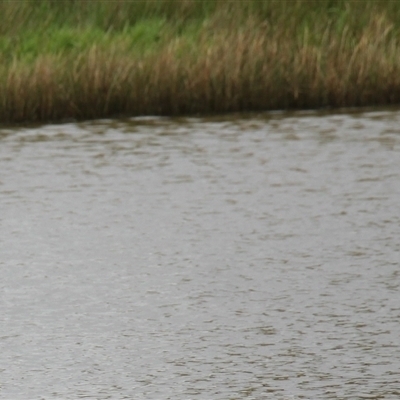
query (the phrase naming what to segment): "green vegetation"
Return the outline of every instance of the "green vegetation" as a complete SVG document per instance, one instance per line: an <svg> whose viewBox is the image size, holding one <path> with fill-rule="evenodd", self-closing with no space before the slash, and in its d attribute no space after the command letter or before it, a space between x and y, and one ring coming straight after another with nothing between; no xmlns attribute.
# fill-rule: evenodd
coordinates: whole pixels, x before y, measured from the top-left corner
<svg viewBox="0 0 400 400"><path fill-rule="evenodd" d="M81 119L107 117L117 115L167 115L284 109L383 105L400 103L400 2L389 0L102 0L0 0L0 122L53 121L71 118Z"/></svg>

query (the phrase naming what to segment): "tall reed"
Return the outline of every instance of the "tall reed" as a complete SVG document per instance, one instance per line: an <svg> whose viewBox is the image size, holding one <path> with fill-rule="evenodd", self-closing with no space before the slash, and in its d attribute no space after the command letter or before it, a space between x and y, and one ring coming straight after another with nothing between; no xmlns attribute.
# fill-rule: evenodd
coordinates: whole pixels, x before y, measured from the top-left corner
<svg viewBox="0 0 400 400"><path fill-rule="evenodd" d="M124 115L171 115L284 109L359 106L392 104L400 102L400 62L399 31L395 16L400 16L400 7L390 2L363 1L364 9L357 1L299 0L282 2L249 0L241 2L226 0L217 1L171 0L128 2L38 0L39 9L34 8L30 2L0 2L0 9L15 20L14 25L2 25L2 40L14 41L15 54L3 42L3 51L0 55L0 122L53 121L72 118L85 119ZM51 37L43 41L41 52L35 38L45 37L49 32L58 32L54 37L62 43L53 43ZM21 24L29 15L32 19L30 28ZM40 22L35 18L43 17L44 10L50 14ZM31 34L31 42L27 39L35 27L39 30Z"/></svg>

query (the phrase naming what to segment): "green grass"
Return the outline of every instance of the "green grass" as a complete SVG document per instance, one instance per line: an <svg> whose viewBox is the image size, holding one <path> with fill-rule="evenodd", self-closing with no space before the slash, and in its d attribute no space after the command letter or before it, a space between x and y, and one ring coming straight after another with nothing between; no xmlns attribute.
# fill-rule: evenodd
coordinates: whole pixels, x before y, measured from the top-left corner
<svg viewBox="0 0 400 400"><path fill-rule="evenodd" d="M206 113L291 108L317 108L392 104L400 102L400 2L388 0L174 0L26 0L10 1L0 0L0 122L56 120L67 118L94 118L116 115Z"/></svg>
<svg viewBox="0 0 400 400"><path fill-rule="evenodd" d="M180 37L192 40L196 38L204 27L211 25L210 29L240 29L250 18L254 18L255 30L259 24L270 24L272 31L279 30L292 37L318 44L322 33L329 27L331 32L340 36L345 32L354 38L362 32L368 24L372 16L383 13L393 27L391 35L399 34L400 22L400 7L395 1L385 0L376 1L368 0L286 0L281 1L269 0L65 0L20 0L16 1L0 0L0 52L3 62L14 60L29 61L41 55L74 53L88 50L94 45L104 48L116 46L122 50L142 53L148 50L155 50L167 42Z"/></svg>
<svg viewBox="0 0 400 400"><path fill-rule="evenodd" d="M3 62L9 62L16 60L23 62L30 62L44 55L67 55L76 54L87 51L94 46L107 50L113 47L117 47L123 52L137 53L142 54L149 51L155 50L161 46L161 35L171 35L167 28L168 28L163 20L154 18L144 21L139 21L133 26L127 26L121 31L104 31L97 27L76 27L67 25L57 28L53 26L47 30L31 30L21 31L18 36L11 37L7 36L0 37L0 52Z"/></svg>

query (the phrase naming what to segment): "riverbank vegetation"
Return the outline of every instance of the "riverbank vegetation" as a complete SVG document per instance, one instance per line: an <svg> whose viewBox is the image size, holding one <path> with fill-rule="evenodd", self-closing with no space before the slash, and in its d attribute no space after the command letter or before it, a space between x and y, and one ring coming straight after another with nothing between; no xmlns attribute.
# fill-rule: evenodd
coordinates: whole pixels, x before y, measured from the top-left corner
<svg viewBox="0 0 400 400"><path fill-rule="evenodd" d="M171 115L288 109L299 109L385 105L400 103L400 2L388 0L163 0L24 0L14 1L0 0L0 123L100 118L123 115Z"/></svg>

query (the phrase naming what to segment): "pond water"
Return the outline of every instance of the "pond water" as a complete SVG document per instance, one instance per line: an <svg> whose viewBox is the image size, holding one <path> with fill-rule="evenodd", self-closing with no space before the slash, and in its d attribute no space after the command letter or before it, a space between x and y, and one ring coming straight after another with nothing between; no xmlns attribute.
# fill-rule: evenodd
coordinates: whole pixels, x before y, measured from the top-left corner
<svg viewBox="0 0 400 400"><path fill-rule="evenodd" d="M169 399L173 400L296 399L400 399L400 111L379 111L354 114L273 114L201 119L148 118L125 120L110 120L29 128L0 128L0 398L17 400L56 399Z"/></svg>

